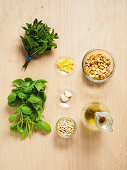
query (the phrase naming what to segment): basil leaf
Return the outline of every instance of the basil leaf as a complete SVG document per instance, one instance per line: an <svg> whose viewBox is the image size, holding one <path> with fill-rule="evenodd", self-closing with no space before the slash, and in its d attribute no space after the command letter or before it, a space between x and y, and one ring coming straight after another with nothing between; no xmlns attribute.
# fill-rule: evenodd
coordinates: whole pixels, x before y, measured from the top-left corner
<svg viewBox="0 0 127 170"><path fill-rule="evenodd" d="M43 90L41 93L42 94L42 98L43 102L45 102L47 97L46 98L46 94Z"/></svg>
<svg viewBox="0 0 127 170"><path fill-rule="evenodd" d="M40 79L36 81L43 83L41 84L47 83L47 81L43 79Z"/></svg>
<svg viewBox="0 0 127 170"><path fill-rule="evenodd" d="M36 83L35 86L39 92L41 90L46 86L44 84L40 83Z"/></svg>
<svg viewBox="0 0 127 170"><path fill-rule="evenodd" d="M18 124L17 127L18 132L22 133L23 131L23 129L20 125L22 124Z"/></svg>
<svg viewBox="0 0 127 170"><path fill-rule="evenodd" d="M24 129L23 128L23 133L21 135L21 139L23 139L27 137L28 135L28 131L26 125Z"/></svg>
<svg viewBox="0 0 127 170"><path fill-rule="evenodd" d="M14 122L15 119L17 115L16 114L12 114L9 118L9 122L11 123Z"/></svg>
<svg viewBox="0 0 127 170"><path fill-rule="evenodd" d="M41 107L37 110L37 113L40 113L38 114L42 113L43 108Z"/></svg>
<svg viewBox="0 0 127 170"><path fill-rule="evenodd" d="M8 101L8 105L11 107L16 107L19 103L19 101L17 100L14 101L9 103Z"/></svg>
<svg viewBox="0 0 127 170"><path fill-rule="evenodd" d="M38 130L42 130L46 132L50 132L51 131L51 127L48 123L43 121L38 121L40 122L35 122L34 124L34 128Z"/></svg>
<svg viewBox="0 0 127 170"><path fill-rule="evenodd" d="M38 95L41 99L42 105L46 100L46 95L44 91L40 91L39 93L38 91Z"/></svg>
<svg viewBox="0 0 127 170"><path fill-rule="evenodd" d="M23 113L26 114L30 115L32 111L28 106L24 106L21 108Z"/></svg>
<svg viewBox="0 0 127 170"><path fill-rule="evenodd" d="M41 127L40 123L36 122L34 122L34 127L36 130L40 130L41 128Z"/></svg>
<svg viewBox="0 0 127 170"><path fill-rule="evenodd" d="M43 105L41 105L37 103L32 103L33 107L37 110L43 107L41 106Z"/></svg>
<svg viewBox="0 0 127 170"><path fill-rule="evenodd" d="M9 122L11 123L15 121L17 115L17 122L10 126L10 130L14 133L19 133L21 134L21 138L24 139L29 134L31 135L34 130L34 126L37 128L35 129L40 129L46 132L52 131L51 130L51 128L49 124L43 121L41 121L41 117L45 117L42 114L42 112L44 108L44 103L46 99L45 89L46 85L44 84L48 81L42 79L34 81L30 78L27 78L23 80L22 79L18 79L14 81L13 81L18 87L12 90L12 91L16 92L8 96L8 105L12 107L19 105L14 112L9 118Z"/></svg>
<svg viewBox="0 0 127 170"><path fill-rule="evenodd" d="M12 89L12 92L16 92L20 89L19 88L16 88Z"/></svg>
<svg viewBox="0 0 127 170"><path fill-rule="evenodd" d="M10 131L13 133L18 133L17 125L18 123L17 122L15 123L14 124L10 126Z"/></svg>
<svg viewBox="0 0 127 170"><path fill-rule="evenodd" d="M50 132L51 131L51 127L47 122L41 121L41 129L46 132Z"/></svg>
<svg viewBox="0 0 127 170"><path fill-rule="evenodd" d="M28 87L24 88L24 93L31 93L31 92L33 88L34 87L29 86L31 87Z"/></svg>
<svg viewBox="0 0 127 170"><path fill-rule="evenodd" d="M14 101L16 98L16 94L14 93L10 94L8 97L8 101L9 103Z"/></svg>
<svg viewBox="0 0 127 170"><path fill-rule="evenodd" d="M31 117L26 115L25 119L27 122L30 118Z"/></svg>
<svg viewBox="0 0 127 170"><path fill-rule="evenodd" d="M23 82L21 85L22 88L24 89L30 86L30 82Z"/></svg>
<svg viewBox="0 0 127 170"><path fill-rule="evenodd" d="M34 81L32 79L28 77L28 78L23 79L27 82L29 82Z"/></svg>
<svg viewBox="0 0 127 170"><path fill-rule="evenodd" d="M22 79L17 79L12 82L15 86L20 87L20 86L23 81Z"/></svg>
<svg viewBox="0 0 127 170"><path fill-rule="evenodd" d="M24 93L19 91L18 93L18 97L22 99L24 99L26 96Z"/></svg>
<svg viewBox="0 0 127 170"><path fill-rule="evenodd" d="M21 112L22 110L20 109L24 106L22 105L18 107L14 112L16 114L22 113Z"/></svg>
<svg viewBox="0 0 127 170"><path fill-rule="evenodd" d="M41 115L42 118L44 118L44 115Z"/></svg>
<svg viewBox="0 0 127 170"><path fill-rule="evenodd" d="M29 102L32 103L40 103L41 101L39 97L35 97L37 96L33 94L32 93L28 99Z"/></svg>
<svg viewBox="0 0 127 170"><path fill-rule="evenodd" d="M12 94L8 96L8 105L12 107L14 107L18 105L19 103L18 99L17 101L16 99L16 95L17 94L13 93Z"/></svg>

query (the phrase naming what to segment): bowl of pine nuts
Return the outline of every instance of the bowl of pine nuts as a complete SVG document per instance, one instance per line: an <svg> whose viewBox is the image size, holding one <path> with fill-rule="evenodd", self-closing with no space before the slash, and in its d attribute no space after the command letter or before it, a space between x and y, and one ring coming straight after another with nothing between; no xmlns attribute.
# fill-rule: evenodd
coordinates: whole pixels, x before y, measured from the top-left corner
<svg viewBox="0 0 127 170"><path fill-rule="evenodd" d="M59 119L56 124L56 131L59 136L63 138L69 138L75 134L76 130L76 123L72 118L68 117L63 117Z"/></svg>
<svg viewBox="0 0 127 170"><path fill-rule="evenodd" d="M93 50L88 51L83 58L82 63L82 67L83 73L86 77L88 79L93 82L99 83L104 82L110 78L111 78L114 73L115 69L115 63L113 58L111 54L108 52L104 50L100 49L91 49Z"/></svg>

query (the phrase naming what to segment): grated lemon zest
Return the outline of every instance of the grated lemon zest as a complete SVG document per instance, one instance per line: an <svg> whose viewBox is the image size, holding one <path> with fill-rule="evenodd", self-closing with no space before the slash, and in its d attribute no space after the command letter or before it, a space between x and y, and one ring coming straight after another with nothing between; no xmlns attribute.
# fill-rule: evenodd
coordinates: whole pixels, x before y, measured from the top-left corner
<svg viewBox="0 0 127 170"><path fill-rule="evenodd" d="M57 64L58 69L61 71L68 73L70 73L73 68L74 62L74 61L68 58L61 58L63 59L58 59Z"/></svg>

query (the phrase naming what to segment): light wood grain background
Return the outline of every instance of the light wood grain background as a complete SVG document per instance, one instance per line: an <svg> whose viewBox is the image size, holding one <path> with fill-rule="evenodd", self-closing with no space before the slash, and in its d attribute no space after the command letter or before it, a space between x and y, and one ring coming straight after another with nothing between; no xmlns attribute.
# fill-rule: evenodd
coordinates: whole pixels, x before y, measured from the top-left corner
<svg viewBox="0 0 127 170"><path fill-rule="evenodd" d="M0 170L87 170L127 170L127 83L127 0L0 0L0 76L1 80L0 85L0 142ZM12 86L11 82L16 78L32 77L34 79L42 78L48 80L47 90L47 98L46 107L44 111L45 119L52 125L52 131L49 135L44 135L40 133L35 133L32 138L28 138L22 141L19 137L10 133L8 118L13 109L8 107L7 102L7 97L10 93ZM19 35L23 35L24 32L21 27L27 22L31 22L36 18L42 20L54 29L59 33L59 40L57 40L58 48L47 54L31 62L27 70L23 71L21 68L24 62L26 54L24 51ZM82 59L85 53L92 48L100 48L108 50L113 54L116 61L116 71L113 77L106 83L98 85L88 82L82 74L81 65ZM113 133L102 133L88 132L81 123L80 118L81 109L86 103L92 101L100 101L106 104L110 109L114 119L113 129ZM70 139L62 139L56 135L55 128L55 124L58 118L63 116L71 116L77 123L77 133ZM62 110L56 103L56 96L57 90L64 87L69 87L75 91L73 107L69 110ZM68 56L73 58L75 62L75 67L74 71L70 76L66 77L59 75L56 69L56 58L63 56Z"/></svg>

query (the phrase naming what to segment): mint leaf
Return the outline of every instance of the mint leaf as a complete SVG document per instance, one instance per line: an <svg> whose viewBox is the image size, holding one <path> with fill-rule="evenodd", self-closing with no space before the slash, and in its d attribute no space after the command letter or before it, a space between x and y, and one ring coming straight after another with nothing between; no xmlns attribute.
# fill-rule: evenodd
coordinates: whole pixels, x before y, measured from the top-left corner
<svg viewBox="0 0 127 170"><path fill-rule="evenodd" d="M45 42L42 47L40 47L36 53L38 54L36 55L41 55L42 54L46 51L47 47L47 44Z"/></svg>
<svg viewBox="0 0 127 170"><path fill-rule="evenodd" d="M44 52L52 49L52 47L57 48L57 46L53 41L58 38L57 32L56 34L53 28L51 31L51 28L45 24L40 21L39 22L36 18L33 22L33 24L26 23L27 27L22 27L25 31L25 35L24 37L20 36L21 39L25 49L30 57L33 57L34 54L38 55L42 55ZM29 59L26 59L25 64L22 66L26 69L30 61Z"/></svg>
<svg viewBox="0 0 127 170"><path fill-rule="evenodd" d="M20 37L21 39L25 49L27 52L29 56L31 49L31 48L27 39L21 36Z"/></svg>

